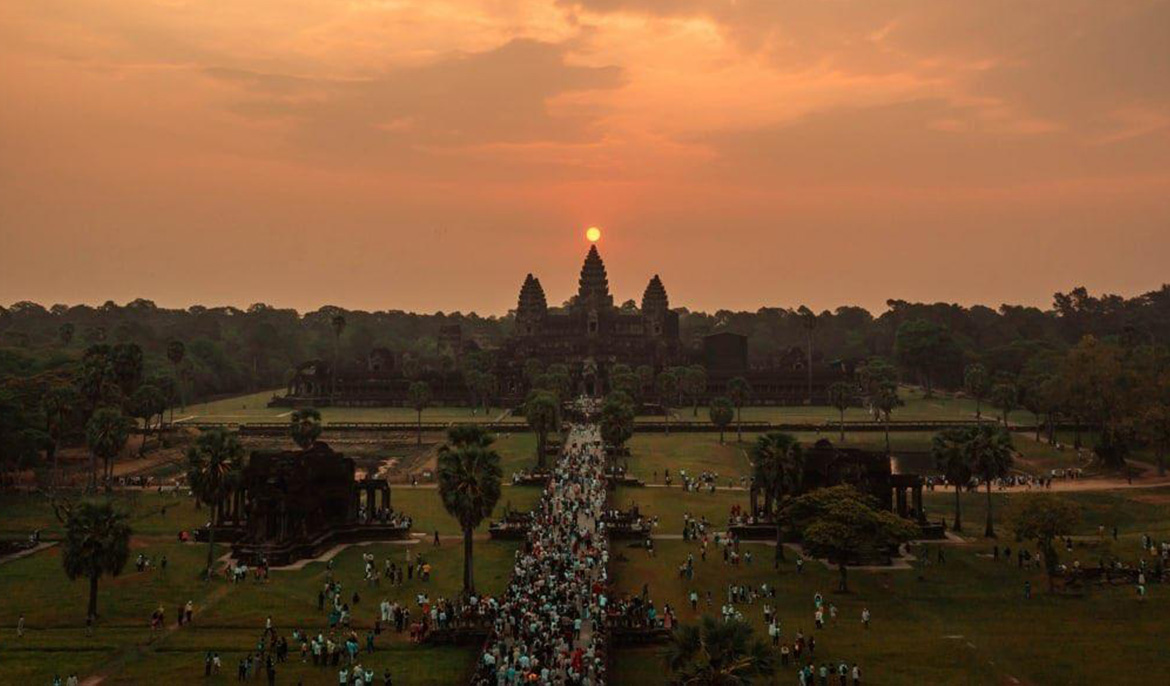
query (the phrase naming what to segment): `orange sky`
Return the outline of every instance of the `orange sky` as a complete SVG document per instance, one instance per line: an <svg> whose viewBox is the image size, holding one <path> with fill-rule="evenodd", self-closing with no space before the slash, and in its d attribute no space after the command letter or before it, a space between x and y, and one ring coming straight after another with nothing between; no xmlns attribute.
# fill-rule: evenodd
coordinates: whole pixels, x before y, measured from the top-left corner
<svg viewBox="0 0 1170 686"><path fill-rule="evenodd" d="M603 226L602 250L617 298L639 298L649 276L660 272L674 305L699 309L858 304L880 311L888 299L1049 305L1051 293L1078 285L1127 295L1160 287L1170 270L1170 0L278 0L4 0L0 16L0 301L99 302L146 297L166 306L267 303L307 310L330 302L352 308L502 312L513 306L525 273L537 274L554 304L571 295L585 250L584 227Z"/></svg>

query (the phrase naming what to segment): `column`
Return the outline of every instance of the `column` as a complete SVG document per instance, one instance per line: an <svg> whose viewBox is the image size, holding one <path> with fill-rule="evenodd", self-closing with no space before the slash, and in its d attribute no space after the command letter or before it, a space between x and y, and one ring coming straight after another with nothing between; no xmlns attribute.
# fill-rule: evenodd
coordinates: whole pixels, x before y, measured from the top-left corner
<svg viewBox="0 0 1170 686"><path fill-rule="evenodd" d="M899 516L906 517L908 513L907 510L907 501L905 488L901 486L895 486L895 494L896 510Z"/></svg>
<svg viewBox="0 0 1170 686"><path fill-rule="evenodd" d="M914 507L919 524L926 524L926 518L923 506L923 487L921 483L917 483L913 488L912 494Z"/></svg>

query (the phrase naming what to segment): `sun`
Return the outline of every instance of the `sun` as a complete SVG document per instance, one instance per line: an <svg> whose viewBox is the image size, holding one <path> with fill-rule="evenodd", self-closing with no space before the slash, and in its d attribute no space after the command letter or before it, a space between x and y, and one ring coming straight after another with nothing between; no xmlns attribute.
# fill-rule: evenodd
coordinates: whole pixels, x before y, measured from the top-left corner
<svg viewBox="0 0 1170 686"><path fill-rule="evenodd" d="M601 230L597 227L589 227L586 231L586 236L589 241L595 243L600 239L601 235Z"/></svg>

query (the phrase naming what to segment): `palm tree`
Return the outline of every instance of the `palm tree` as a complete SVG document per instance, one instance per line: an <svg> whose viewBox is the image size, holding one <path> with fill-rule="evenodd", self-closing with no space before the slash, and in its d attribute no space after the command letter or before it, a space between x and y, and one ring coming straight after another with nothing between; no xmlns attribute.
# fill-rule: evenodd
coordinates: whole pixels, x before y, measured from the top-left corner
<svg viewBox="0 0 1170 686"><path fill-rule="evenodd" d="M556 396L548 392L538 392L531 394L525 405L525 414L528 424L536 434L537 440L537 468L542 471L546 469L546 459L545 452L548 434L560 429L560 408Z"/></svg>
<svg viewBox="0 0 1170 686"><path fill-rule="evenodd" d="M211 510L211 518L208 535L207 579L211 578L213 572L215 532L220 522L220 514L223 502L238 482L244 451L236 435L223 429L215 429L202 433L198 438L196 444L187 451L188 481L198 501L209 506Z"/></svg>
<svg viewBox="0 0 1170 686"><path fill-rule="evenodd" d="M339 345L340 337L346 326L346 318L341 314L335 314L331 319L331 329L334 335L334 349L333 364L331 368L331 385L330 396L331 404L336 390L336 376L339 357Z"/></svg>
<svg viewBox="0 0 1170 686"><path fill-rule="evenodd" d="M804 453L801 445L792 435L781 432L771 432L759 437L752 451L753 480L764 493L765 500L763 510L765 515L772 516L776 524L776 558L780 560L784 559L781 528L778 516L784 501L799 494L802 486L804 471Z"/></svg>
<svg viewBox="0 0 1170 686"><path fill-rule="evenodd" d="M476 446L486 448L494 444L495 436L482 426L477 424L464 423L466 424L457 424L449 428L447 434L447 444L457 447Z"/></svg>
<svg viewBox="0 0 1170 686"><path fill-rule="evenodd" d="M57 518L65 525L65 535L62 545L62 561L65 573L70 580L82 578L89 581L89 596L87 608L87 617L97 618L97 595L99 579L104 575L116 576L121 573L130 556L129 542L132 532L126 514L115 509L109 500L95 501L86 500L79 503L53 503Z"/></svg>
<svg viewBox="0 0 1170 686"><path fill-rule="evenodd" d="M726 428L730 423L734 416L734 409L731 400L725 397L717 397L711 401L708 409L711 421L719 428L720 434L720 444L724 444L724 433Z"/></svg>
<svg viewBox="0 0 1170 686"><path fill-rule="evenodd" d="M458 521L463 532L464 546L464 560L463 591L467 596L475 593L473 569L473 532L489 516L500 499L502 474L499 455L489 447L472 444L460 446L445 445L440 449L437 464L438 488L444 508Z"/></svg>
<svg viewBox="0 0 1170 686"><path fill-rule="evenodd" d="M806 333L807 349L807 377L808 381L807 400L810 405L812 402L812 394L813 372L812 366L813 352L813 332L817 328L818 322L817 315L807 307L802 305L798 309L797 313L801 320L802 328L804 328Z"/></svg>
<svg viewBox="0 0 1170 686"><path fill-rule="evenodd" d="M185 346L183 342L177 339L168 342L166 350L166 355L172 366L172 371L176 385L179 390L179 403L181 406L185 405L185 395L179 370L179 365L185 357ZM170 423L173 425L174 406L172 405L170 413Z"/></svg>
<svg viewBox="0 0 1170 686"><path fill-rule="evenodd" d="M70 426L75 415L82 402L80 395L72 386L55 386L48 390L42 400L42 409L46 418L46 432L49 438L48 451L48 456L51 461L52 477L52 483L56 486L58 471L57 451L63 437Z"/></svg>
<svg viewBox="0 0 1170 686"><path fill-rule="evenodd" d="M130 398L130 404L132 415L143 420L142 429L142 440L138 451L139 457L145 453L145 447L150 430L151 421L155 415L163 412L167 402L161 391L152 384L147 383L139 387Z"/></svg>
<svg viewBox="0 0 1170 686"><path fill-rule="evenodd" d="M840 442L845 442L844 419L845 411L854 404L857 394L855 386L850 383L842 381L837 381L830 385L828 389L830 404L839 411Z"/></svg>
<svg viewBox="0 0 1170 686"><path fill-rule="evenodd" d="M689 686L716 686L753 683L757 677L771 675L775 667L772 655L763 642L754 638L751 626L742 620L719 622L709 616L704 616L698 625L681 625L672 633L669 646L664 653L667 670L673 675L671 683Z"/></svg>
<svg viewBox="0 0 1170 686"><path fill-rule="evenodd" d="M666 434L669 435L670 421L670 408L673 400L678 393L679 383L678 376L673 372L668 370L660 373L657 378L657 387L660 403L663 407L666 424Z"/></svg>
<svg viewBox="0 0 1170 686"><path fill-rule="evenodd" d="M955 515L952 530L957 532L962 531L961 508L961 489L970 481L972 474L966 455L966 443L969 437L968 431L961 429L947 429L935 435L932 440L931 452L938 470L942 472L955 489Z"/></svg>
<svg viewBox="0 0 1170 686"><path fill-rule="evenodd" d="M993 481L1008 475L1013 463L1013 449L1010 434L1003 428L986 425L980 425L971 429L964 447L968 464L972 473L985 482L987 498L987 517L984 537L994 538L991 489Z"/></svg>
<svg viewBox="0 0 1170 686"><path fill-rule="evenodd" d="M126 444L129 437L130 420L116 408L102 407L95 412L86 425L86 440L90 453L90 492L95 491L97 486L96 467L96 460L101 459L103 463L103 477L112 476L112 464Z"/></svg>
<svg viewBox="0 0 1170 686"><path fill-rule="evenodd" d="M968 364L964 371L964 377L963 382L965 391L968 395L976 400L976 416L977 420L981 419L981 404L989 389L989 377L986 369L983 364L976 363Z"/></svg>
<svg viewBox="0 0 1170 686"><path fill-rule="evenodd" d="M63 346L68 346L71 342L75 333L75 326L71 323L67 322L60 325L58 332L59 338Z"/></svg>
<svg viewBox="0 0 1170 686"><path fill-rule="evenodd" d="M742 443L742 409L750 396L751 392L751 386L745 377L734 377L728 381L728 390L729 396L736 409L737 439L737 443Z"/></svg>
<svg viewBox="0 0 1170 686"><path fill-rule="evenodd" d="M293 412L290 418L290 435L295 443L302 449L307 449L314 444L322 432L321 415L315 408L304 408Z"/></svg>
<svg viewBox="0 0 1170 686"><path fill-rule="evenodd" d="M416 411L417 421L417 445L421 445L421 415L423 410L429 405L431 398L431 393L429 385L424 381L415 381L410 384L408 388L408 396L411 407Z"/></svg>
<svg viewBox="0 0 1170 686"><path fill-rule="evenodd" d="M683 380L685 388L687 394L691 396L693 404L693 417L698 417L698 406L701 399L707 388L707 373L705 368L701 365L696 364L684 369L683 374Z"/></svg>

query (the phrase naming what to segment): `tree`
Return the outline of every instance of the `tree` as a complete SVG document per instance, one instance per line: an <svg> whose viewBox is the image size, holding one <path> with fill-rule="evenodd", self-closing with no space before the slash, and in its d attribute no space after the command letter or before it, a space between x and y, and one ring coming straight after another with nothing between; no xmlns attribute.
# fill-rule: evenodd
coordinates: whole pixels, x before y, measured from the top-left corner
<svg viewBox="0 0 1170 686"><path fill-rule="evenodd" d="M993 481L1004 477L1009 473L1014 461L1011 437L1005 428L986 425L980 425L969 430L964 448L970 471L985 483L987 498L987 516L985 530L985 537L992 538L996 537L993 526L992 497L991 489Z"/></svg>
<svg viewBox="0 0 1170 686"><path fill-rule="evenodd" d="M817 554L823 554L832 562L836 562L839 570L839 592L848 593L847 576L847 563L860 553L868 549L880 550L894 548L918 535L918 526L888 511L875 509L861 498L841 498L830 502L817 518L800 533L805 547Z"/></svg>
<svg viewBox="0 0 1170 686"><path fill-rule="evenodd" d="M1009 418L1010 412L1016 409L1018 400L1018 392L1015 384L1007 381L1003 381L995 385L992 390L992 402L1003 412L1003 420L1005 429L1009 426Z"/></svg>
<svg viewBox="0 0 1170 686"><path fill-rule="evenodd" d="M1158 402L1150 406L1143 414L1140 419L1139 430L1144 439L1154 448L1159 476L1166 475L1166 455L1170 447L1170 405L1162 402Z"/></svg>
<svg viewBox="0 0 1170 686"><path fill-rule="evenodd" d="M918 374L925 388L925 398L933 397L933 379L936 372L947 365L957 361L959 351L947 327L924 319L912 319L903 322L896 331L894 350L896 358L904 365Z"/></svg>
<svg viewBox="0 0 1170 686"><path fill-rule="evenodd" d="M495 439L494 435L481 425L468 423L452 425L447 432L447 443L457 448L475 446L486 448L492 445Z"/></svg>
<svg viewBox="0 0 1170 686"><path fill-rule="evenodd" d="M884 422L886 450L890 451L889 423L892 411L903 404L897 392L897 369L887 360L880 357L874 357L869 359L859 373L862 383L862 387L871 410L876 418L882 418Z"/></svg>
<svg viewBox="0 0 1170 686"><path fill-rule="evenodd" d="M313 445L322 433L321 414L314 408L304 408L293 412L290 418L290 435L294 442L303 450L307 449Z"/></svg>
<svg viewBox="0 0 1170 686"><path fill-rule="evenodd" d="M147 438L150 432L151 422L156 415L162 415L166 407L166 401L161 391L156 387L150 384L143 384L131 395L129 403L130 411L132 416L142 420L142 439L138 452L140 456L144 454Z"/></svg>
<svg viewBox="0 0 1170 686"><path fill-rule="evenodd" d="M622 392L616 391L608 396L603 404L600 414L600 431L603 442L619 450L632 437L635 425L635 415L631 398Z"/></svg>
<svg viewBox="0 0 1170 686"><path fill-rule="evenodd" d="M982 364L974 363L965 366L963 380L965 393L976 400L976 418L981 420L981 402L986 397L989 390L990 380L987 370Z"/></svg>
<svg viewBox="0 0 1170 686"><path fill-rule="evenodd" d="M967 460L966 443L970 434L964 429L947 429L935 435L932 440L931 453L938 470L944 474L947 480L955 489L955 512L952 530L957 532L962 531L961 506L961 489L969 483L972 476L970 465Z"/></svg>
<svg viewBox="0 0 1170 686"><path fill-rule="evenodd" d="M747 379L741 376L737 376L729 380L728 385L728 390L729 396L736 409L737 443L742 443L742 409L751 395L751 387Z"/></svg>
<svg viewBox="0 0 1170 686"><path fill-rule="evenodd" d="M244 453L237 436L223 429L214 429L200 434L195 445L189 448L187 454L187 478L195 497L212 510L208 536L207 579L213 575L215 532L220 523L220 516L223 502L238 484Z"/></svg>
<svg viewBox="0 0 1170 686"><path fill-rule="evenodd" d="M701 399L706 390L707 384L707 376L706 369L701 365L692 365L683 369L680 381L685 393L691 397L693 405L693 418L698 416L698 406Z"/></svg>
<svg viewBox="0 0 1170 686"><path fill-rule="evenodd" d="M408 396L411 407L416 411L417 423L417 430L416 435L417 441L417 445L421 445L421 416L423 411L429 404L431 400L431 391L429 385L424 381L413 381L408 388Z"/></svg>
<svg viewBox="0 0 1170 686"><path fill-rule="evenodd" d="M729 425L734 417L734 409L731 399L724 397L718 397L711 400L708 410L711 422L717 426L720 432L720 444L724 444L724 435L726 427Z"/></svg>
<svg viewBox="0 0 1170 686"><path fill-rule="evenodd" d="M753 683L757 677L770 676L775 670L774 657L763 641L754 638L752 626L740 620L720 622L709 616L704 616L698 625L680 625L672 632L669 645L664 654L667 669L672 675L671 683L690 686L712 686Z"/></svg>
<svg viewBox="0 0 1170 686"><path fill-rule="evenodd" d="M346 326L346 319L344 315L340 314L336 314L331 317L330 323L330 327L334 337L334 348L333 363L330 370L331 384L330 395L331 401L336 392L336 378L339 361L340 343L340 337Z"/></svg>
<svg viewBox="0 0 1170 686"><path fill-rule="evenodd" d="M63 346L69 346L74 337L75 331L75 326L71 323L67 322L60 325L58 329L58 336Z"/></svg>
<svg viewBox="0 0 1170 686"><path fill-rule="evenodd" d="M840 442L845 442L844 416L846 410L856 402L857 390L854 384L843 381L838 381L831 384L828 388L829 404L839 411Z"/></svg>
<svg viewBox="0 0 1170 686"><path fill-rule="evenodd" d="M807 401L810 405L812 401L813 367L812 365L813 357L813 334L818 325L817 315L807 307L803 305L798 308L797 313L800 318L802 328L805 330L807 347L806 345L807 358L806 367L808 383L807 388Z"/></svg>
<svg viewBox="0 0 1170 686"><path fill-rule="evenodd" d="M126 445L130 430L130 419L126 417L116 408L104 407L98 409L86 424L86 440L90 455L90 478L89 491L93 491L97 489L96 459L103 461L103 478L112 478L112 463Z"/></svg>
<svg viewBox="0 0 1170 686"><path fill-rule="evenodd" d="M90 583L86 617L97 618L97 592L100 578L105 575L116 576L120 574L129 559L132 530L126 514L115 509L109 500L95 501L85 500L78 503L53 503L57 518L64 524L65 534L62 544L62 564L67 577L71 580L84 579Z"/></svg>
<svg viewBox="0 0 1170 686"><path fill-rule="evenodd" d="M445 445L440 449L437 464L438 489L444 507L459 523L463 533L464 543L464 561L463 592L469 596L475 593L473 569L473 532L492 512L500 498L502 474L499 455L492 449L478 445L451 446Z"/></svg>
<svg viewBox="0 0 1170 686"><path fill-rule="evenodd" d="M1049 583L1049 592L1054 590L1052 580L1056 572L1059 560L1057 548L1053 543L1058 539L1072 534L1079 523L1081 518L1079 506L1064 498L1048 493L1030 493L1013 499L1012 505L1008 515L1009 526L1017 539L1035 541L1043 556Z"/></svg>
<svg viewBox="0 0 1170 686"><path fill-rule="evenodd" d="M559 431L561 422L560 413L560 404L557 397L549 392L538 391L530 395L525 405L525 414L527 422L537 436L537 469L543 471L547 468L545 455L548 435L553 431Z"/></svg>
<svg viewBox="0 0 1170 686"><path fill-rule="evenodd" d="M669 435L670 419L670 408L674 400L678 393L679 385L679 380L677 375L671 371L667 370L658 374L656 381L657 391L660 404L664 411L666 426L666 434Z"/></svg>
<svg viewBox="0 0 1170 686"><path fill-rule="evenodd" d="M168 342L166 349L166 355L172 366L172 371L178 391L180 406L185 406L185 393L183 387L181 375L179 371L179 366L185 356L185 345L181 340L174 339ZM174 409L172 404L170 420L173 425L173 419Z"/></svg>
<svg viewBox="0 0 1170 686"><path fill-rule="evenodd" d="M75 419L82 404L82 399L78 393L72 386L52 386L45 394L41 402L46 421L46 432L49 438L48 457L51 461L52 477L52 483L56 486L58 473L57 452L64 437L75 425Z"/></svg>
<svg viewBox="0 0 1170 686"><path fill-rule="evenodd" d="M762 511L765 516L771 517L776 524L776 544L775 555L777 560L784 559L782 531L778 512L786 500L801 492L804 474L804 455L802 446L792 435L781 432L770 432L759 437L751 452L754 484L763 492L765 498Z"/></svg>

